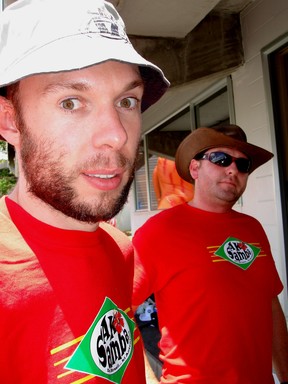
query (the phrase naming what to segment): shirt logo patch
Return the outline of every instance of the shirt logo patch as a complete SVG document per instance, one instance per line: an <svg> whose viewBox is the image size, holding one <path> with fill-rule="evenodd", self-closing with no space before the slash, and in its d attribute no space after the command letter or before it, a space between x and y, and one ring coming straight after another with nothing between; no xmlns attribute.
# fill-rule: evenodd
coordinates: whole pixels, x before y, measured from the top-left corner
<svg viewBox="0 0 288 384"><path fill-rule="evenodd" d="M75 351L64 368L95 375L106 379L113 383L117 384L121 383L122 378L127 367L132 357L134 348L133 339L135 324L124 311L120 309L108 298L106 298L101 308L92 325Z"/></svg>
<svg viewBox="0 0 288 384"><path fill-rule="evenodd" d="M253 245L232 237L228 237L225 241L217 250L214 254L230 262L235 265L236 265L244 270L248 269L254 261L258 255L260 253L261 249Z"/></svg>

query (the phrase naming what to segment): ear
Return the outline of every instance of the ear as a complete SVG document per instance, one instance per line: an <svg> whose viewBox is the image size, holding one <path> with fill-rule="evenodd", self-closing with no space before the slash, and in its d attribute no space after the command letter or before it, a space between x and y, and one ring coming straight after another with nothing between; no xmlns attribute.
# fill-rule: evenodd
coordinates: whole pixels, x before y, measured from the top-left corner
<svg viewBox="0 0 288 384"><path fill-rule="evenodd" d="M189 166L189 171L192 178L192 179L196 180L198 177L199 163L200 162L194 159L192 159Z"/></svg>
<svg viewBox="0 0 288 384"><path fill-rule="evenodd" d="M19 141L19 135L20 137L19 131L17 127L15 116L15 111L13 106L11 102L7 99L1 96L0 97L0 136L1 136L9 143L14 146L18 146L17 145Z"/></svg>

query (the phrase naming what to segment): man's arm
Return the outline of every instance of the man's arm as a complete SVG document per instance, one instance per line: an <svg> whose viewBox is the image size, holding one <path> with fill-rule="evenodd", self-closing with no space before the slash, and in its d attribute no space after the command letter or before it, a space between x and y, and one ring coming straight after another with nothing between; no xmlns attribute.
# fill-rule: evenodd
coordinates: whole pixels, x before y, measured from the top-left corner
<svg viewBox="0 0 288 384"><path fill-rule="evenodd" d="M272 301L272 309L273 331L273 367L280 383L288 382L288 337L286 320L277 296Z"/></svg>

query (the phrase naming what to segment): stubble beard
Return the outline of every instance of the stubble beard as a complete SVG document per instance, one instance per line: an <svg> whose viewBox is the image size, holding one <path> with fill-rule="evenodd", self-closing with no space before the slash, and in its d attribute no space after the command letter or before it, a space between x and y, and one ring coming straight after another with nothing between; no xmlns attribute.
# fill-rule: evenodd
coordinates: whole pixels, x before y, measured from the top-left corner
<svg viewBox="0 0 288 384"><path fill-rule="evenodd" d="M218 198L224 202L232 206L237 202L244 192L245 190L245 186L239 189L235 189L235 191L232 191L222 190L221 187L219 192L218 190Z"/></svg>
<svg viewBox="0 0 288 384"><path fill-rule="evenodd" d="M117 162L119 166L123 166L130 171L127 183L117 195L115 191L98 191L93 201L86 202L77 192L73 186L73 183L79 175L80 170L75 169L69 173L65 172L62 166L63 160L65 153L55 153L52 143L48 140L39 142L34 140L22 118L18 115L18 124L21 134L21 148L20 152L22 168L28 185L28 192L52 208L75 220L87 223L96 223L100 221L107 221L114 217L122 208L127 200L130 188L134 178L135 170L135 160L132 162L118 152L117 157ZM108 164L109 160L100 155L88 161L81 169L93 169L93 166Z"/></svg>

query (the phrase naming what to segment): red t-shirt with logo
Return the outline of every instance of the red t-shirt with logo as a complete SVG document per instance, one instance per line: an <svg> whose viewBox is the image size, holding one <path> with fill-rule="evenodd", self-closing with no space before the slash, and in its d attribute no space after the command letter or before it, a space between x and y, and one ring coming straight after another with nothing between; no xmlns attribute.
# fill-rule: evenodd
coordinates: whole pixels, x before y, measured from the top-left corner
<svg viewBox="0 0 288 384"><path fill-rule="evenodd" d="M105 223L93 233L64 230L47 225L35 219L12 201L6 198L7 210L3 198L0 202L0 344L0 382L5 384L88 383L145 383L142 350L142 342L134 322L131 307L131 299L133 272L133 252L129 240L123 233Z"/></svg>
<svg viewBox="0 0 288 384"><path fill-rule="evenodd" d="M272 299L279 294L283 287L276 270L267 238L259 222L253 218L234 211L222 214L208 212L193 208L186 203L161 212L147 221L136 233L133 239L136 253L136 270L133 305L138 305L154 292L158 312L159 324L162 335L160 342L160 357L164 362L161 383L234 384L274 384L272 377Z"/></svg>

